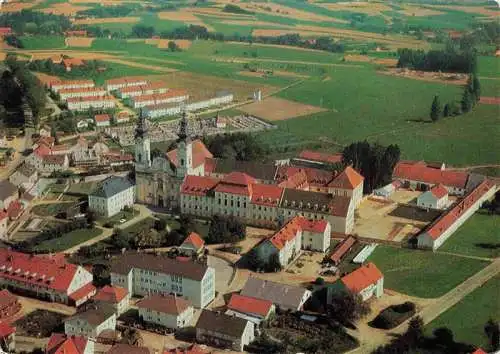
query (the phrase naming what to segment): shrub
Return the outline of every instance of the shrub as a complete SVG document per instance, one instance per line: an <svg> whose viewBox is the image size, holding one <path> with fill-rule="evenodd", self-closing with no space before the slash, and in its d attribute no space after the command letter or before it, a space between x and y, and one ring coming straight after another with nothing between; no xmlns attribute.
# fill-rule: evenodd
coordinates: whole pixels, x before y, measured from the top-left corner
<svg viewBox="0 0 500 354"><path fill-rule="evenodd" d="M381 311L377 317L372 321L370 322L370 326L383 329L391 329L397 326L409 318L413 316L416 312L416 307L414 303L410 302L404 302L406 303L391 306Z"/></svg>
<svg viewBox="0 0 500 354"><path fill-rule="evenodd" d="M315 284L318 285L324 285L325 281L322 277L318 277L317 279L316 277Z"/></svg>

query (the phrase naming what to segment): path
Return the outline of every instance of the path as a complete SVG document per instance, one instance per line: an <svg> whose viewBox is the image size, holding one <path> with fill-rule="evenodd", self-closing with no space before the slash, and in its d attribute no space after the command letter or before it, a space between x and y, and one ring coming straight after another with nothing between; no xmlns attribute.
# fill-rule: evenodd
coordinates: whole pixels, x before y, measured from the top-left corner
<svg viewBox="0 0 500 354"><path fill-rule="evenodd" d="M458 253L443 251L434 251L435 254L440 254L451 255L459 257L473 259L477 260L486 261L490 262L494 260L493 258L484 257L469 255Z"/></svg>
<svg viewBox="0 0 500 354"><path fill-rule="evenodd" d="M465 170L473 170L479 168L500 168L500 164L484 164L482 165L473 165L461 167L449 167L446 169L451 170L458 170L456 171Z"/></svg>
<svg viewBox="0 0 500 354"><path fill-rule="evenodd" d="M95 226L103 231L100 235L84 242L74 246L62 252L62 253L71 254L77 252L81 247L93 245L108 238L112 236L113 232L113 229L105 228L99 226ZM122 224L116 226L115 228L124 229L141 221L152 215L152 213L146 206L142 205L135 205L134 208L139 209L139 215L128 221Z"/></svg>
<svg viewBox="0 0 500 354"><path fill-rule="evenodd" d="M104 58L100 59L100 60L128 66L146 69L152 70L165 73L170 73L175 71L179 71L176 69L168 68L164 67L151 65L128 61L120 59L109 57L111 58Z"/></svg>

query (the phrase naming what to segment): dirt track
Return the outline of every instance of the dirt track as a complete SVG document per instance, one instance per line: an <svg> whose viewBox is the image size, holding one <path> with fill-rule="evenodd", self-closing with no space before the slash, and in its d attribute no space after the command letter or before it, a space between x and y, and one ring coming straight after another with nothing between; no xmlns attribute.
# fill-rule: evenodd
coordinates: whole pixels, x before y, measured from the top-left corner
<svg viewBox="0 0 500 354"><path fill-rule="evenodd" d="M109 57L107 58L102 58L103 62L104 61L120 64L129 66L134 67L148 69L153 70L158 72L169 73L173 72L178 71L177 69L165 68L167 67L144 64L140 64L142 63L128 61L121 59Z"/></svg>

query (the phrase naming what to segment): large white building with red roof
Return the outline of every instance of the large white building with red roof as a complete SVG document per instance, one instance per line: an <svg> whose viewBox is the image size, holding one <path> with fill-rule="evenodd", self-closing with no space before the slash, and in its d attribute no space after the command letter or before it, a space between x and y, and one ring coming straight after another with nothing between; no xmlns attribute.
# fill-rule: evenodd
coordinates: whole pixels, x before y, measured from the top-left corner
<svg viewBox="0 0 500 354"><path fill-rule="evenodd" d="M85 302L97 292L92 283L93 278L91 273L81 266L67 263L62 255L53 256L39 255L31 255L13 251L6 249L0 249L0 285L13 291L19 293L49 301L78 306Z"/></svg>

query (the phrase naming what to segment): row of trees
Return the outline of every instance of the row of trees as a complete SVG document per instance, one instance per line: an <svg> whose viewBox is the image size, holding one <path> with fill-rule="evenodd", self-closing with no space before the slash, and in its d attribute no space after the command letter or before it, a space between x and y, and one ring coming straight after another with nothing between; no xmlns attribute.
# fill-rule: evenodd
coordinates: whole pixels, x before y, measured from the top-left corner
<svg viewBox="0 0 500 354"><path fill-rule="evenodd" d="M454 102L446 103L443 108L439 99L439 96L435 95L431 106L430 117L433 122L438 121L442 117L456 116L471 111L475 105L479 102L481 92L479 78L473 73L469 78L463 92L459 106Z"/></svg>
<svg viewBox="0 0 500 354"><path fill-rule="evenodd" d="M57 15L28 10L23 10L19 12L3 13L0 17L0 27L11 27L15 33L19 35L28 34L48 35L61 34L71 28L71 21L65 16L61 15Z"/></svg>
<svg viewBox="0 0 500 354"><path fill-rule="evenodd" d="M260 144L252 134L236 133L234 134L229 134L210 136L204 137L204 142L207 147L215 157L227 159L233 159L247 161L263 159L268 153L267 149Z"/></svg>
<svg viewBox="0 0 500 354"><path fill-rule="evenodd" d="M133 12L141 8L141 6L137 4L121 4L123 5L109 6L102 6L102 5L81 11L78 12L77 17L83 17L81 18L92 17L102 18L115 17L125 17L129 15Z"/></svg>
<svg viewBox="0 0 500 354"><path fill-rule="evenodd" d="M477 60L476 53L469 49L461 51L457 50L452 46L448 46L445 50L433 50L426 52L423 50L419 50L404 48L398 50L399 59L397 66L400 68L409 68L417 70L428 71L454 72L467 73L475 72L477 67Z"/></svg>
<svg viewBox="0 0 500 354"><path fill-rule="evenodd" d="M45 59L43 60L32 60L28 65L28 69L34 71L46 73L52 75L58 76L73 77L77 78L80 77L89 77L93 76L102 70L106 69L106 65L102 61L92 60L86 60L85 65L72 67L70 72L66 72L66 67L62 64L56 64L50 59ZM63 57L68 58L67 55Z"/></svg>

